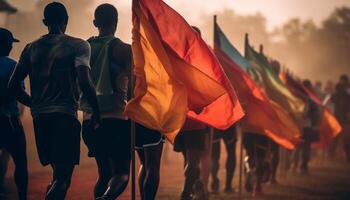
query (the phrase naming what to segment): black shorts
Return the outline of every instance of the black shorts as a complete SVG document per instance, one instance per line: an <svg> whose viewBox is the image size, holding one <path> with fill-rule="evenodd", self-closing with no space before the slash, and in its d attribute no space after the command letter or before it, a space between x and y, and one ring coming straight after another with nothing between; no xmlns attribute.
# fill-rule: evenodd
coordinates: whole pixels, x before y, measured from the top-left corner
<svg viewBox="0 0 350 200"><path fill-rule="evenodd" d="M83 134L82 132L83 139L88 148L89 152L89 157L110 157L116 159L127 160L131 160L131 148L130 121L126 120L111 118L102 119L102 124L98 129L94 130L89 126L91 120L87 120L83 122Z"/></svg>
<svg viewBox="0 0 350 200"><path fill-rule="evenodd" d="M136 123L135 145L136 150L137 149L141 149L147 147L155 146L165 142L165 138L162 136L160 132L153 130L147 128L141 125Z"/></svg>
<svg viewBox="0 0 350 200"><path fill-rule="evenodd" d="M37 148L38 153L41 164L45 166L49 164L60 164L75 165L79 164L80 154L80 136L81 126L79 122L75 116L62 113L48 113L46 114L40 114L33 119L34 125L35 136Z"/></svg>
<svg viewBox="0 0 350 200"><path fill-rule="evenodd" d="M174 151L179 152L185 152L186 150L193 149L202 151L206 150L207 144L209 140L209 130L207 129L202 129L204 130L199 130L183 131L178 134L175 139L174 146Z"/></svg>
<svg viewBox="0 0 350 200"><path fill-rule="evenodd" d="M222 138L226 144L231 144L229 143L235 142L237 141L236 126L232 126L226 130L222 130L214 129L213 139L213 143L221 142L220 141Z"/></svg>
<svg viewBox="0 0 350 200"><path fill-rule="evenodd" d="M0 149L4 149L9 152L12 156L22 157L26 157L26 141L24 132L22 124L19 117L18 116L8 117L1 115L0 116Z"/></svg>

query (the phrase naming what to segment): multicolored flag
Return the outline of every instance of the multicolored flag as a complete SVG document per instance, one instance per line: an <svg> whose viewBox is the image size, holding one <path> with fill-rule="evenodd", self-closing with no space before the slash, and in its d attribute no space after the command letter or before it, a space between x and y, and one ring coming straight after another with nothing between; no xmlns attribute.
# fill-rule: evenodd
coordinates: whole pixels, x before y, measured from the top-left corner
<svg viewBox="0 0 350 200"><path fill-rule="evenodd" d="M254 77L256 82L262 84L267 95L270 99L277 103L284 108L296 123L301 130L304 122L303 118L304 106L305 106L304 102L293 94L288 88L281 80L278 73L275 72L265 56L257 52L249 45L248 36L246 36L245 47L245 56L252 66L251 73Z"/></svg>
<svg viewBox="0 0 350 200"><path fill-rule="evenodd" d="M263 92L250 77L248 73L242 69L248 70L250 68L249 63L235 48L229 41L214 19L214 51L236 91L246 114L242 121L242 128L246 131L263 134L269 137L282 146L289 149L293 149L300 140L300 130L293 120L288 115L284 109L267 98Z"/></svg>
<svg viewBox="0 0 350 200"><path fill-rule="evenodd" d="M315 103L322 107L322 114L320 122L318 126L318 128L320 132L320 140L312 144L314 148L327 146L332 140L335 137L341 132L342 128L340 124L335 117L326 106L324 106L322 102L316 94L312 91L307 88L299 81L294 78L289 74L285 72L283 72L282 71L285 82L290 89L294 94L298 96L305 101L307 101L307 99L310 99Z"/></svg>
<svg viewBox="0 0 350 200"><path fill-rule="evenodd" d="M134 72L136 79L134 91L135 97L128 103L125 113L133 120L148 128L160 131L172 142L183 125L186 116L219 129L226 129L244 116L243 111L234 90L217 59L197 32L175 11L161 0L133 0L133 40L132 47L135 67Z"/></svg>

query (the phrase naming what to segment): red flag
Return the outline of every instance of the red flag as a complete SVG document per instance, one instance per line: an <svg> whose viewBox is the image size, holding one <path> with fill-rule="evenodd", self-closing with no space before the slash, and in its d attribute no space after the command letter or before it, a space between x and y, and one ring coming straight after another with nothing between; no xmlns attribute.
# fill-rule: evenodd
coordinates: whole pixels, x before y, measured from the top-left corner
<svg viewBox="0 0 350 200"><path fill-rule="evenodd" d="M219 62L200 36L180 15L161 0L133 0L133 49L136 79L135 90L135 97L127 104L126 114L135 121L149 128L157 130L166 135L172 141L176 134L181 128L187 115L191 118L219 129L226 129L243 117L244 113L234 91Z"/></svg>
<svg viewBox="0 0 350 200"><path fill-rule="evenodd" d="M218 47L215 47L215 52L227 74L238 93L239 100L241 102L246 114L242 121L243 128L247 131L259 133L266 135L280 145L288 149L293 149L300 141L300 132L298 127L283 108L278 105L267 98L262 91L249 76L246 72L241 69L237 64Z"/></svg>

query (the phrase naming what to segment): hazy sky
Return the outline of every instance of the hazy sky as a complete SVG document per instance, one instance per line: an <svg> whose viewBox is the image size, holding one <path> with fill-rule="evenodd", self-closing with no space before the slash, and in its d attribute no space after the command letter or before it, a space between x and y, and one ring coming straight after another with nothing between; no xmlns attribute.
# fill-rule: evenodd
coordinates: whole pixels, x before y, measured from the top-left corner
<svg viewBox="0 0 350 200"><path fill-rule="evenodd" d="M294 17L298 17L304 20L312 19L316 22L319 22L330 14L330 13L334 8L346 5L350 6L350 0L164 0L193 23L199 20L202 14L211 14L226 9L233 9L239 14L254 14L258 12L262 13L267 19L267 25L270 30L274 27L283 23ZM22 9L26 9L31 8L33 4L36 0L7 0L11 3L18 6ZM120 8L129 9L132 0L94 0L97 2L112 2Z"/></svg>
<svg viewBox="0 0 350 200"><path fill-rule="evenodd" d="M168 3L178 8L180 12L187 13L193 17L198 17L200 12L211 13L228 8L232 9L239 14L254 14L258 12L262 13L267 19L268 28L270 29L283 23L294 17L298 17L304 20L312 19L317 22L321 21L329 15L334 9L334 8L346 5L350 6L350 0L194 0L190 1L180 0L167 0Z"/></svg>

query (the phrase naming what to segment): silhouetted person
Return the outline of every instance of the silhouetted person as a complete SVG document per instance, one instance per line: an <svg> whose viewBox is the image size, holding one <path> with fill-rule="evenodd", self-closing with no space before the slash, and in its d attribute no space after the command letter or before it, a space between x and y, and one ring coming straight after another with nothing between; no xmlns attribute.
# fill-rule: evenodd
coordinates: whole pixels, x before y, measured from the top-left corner
<svg viewBox="0 0 350 200"><path fill-rule="evenodd" d="M277 184L277 179L276 177L279 164L280 158L280 153L279 155L280 150L279 145L277 143L270 139L269 148L271 156L271 175L270 180L271 184Z"/></svg>
<svg viewBox="0 0 350 200"><path fill-rule="evenodd" d="M102 121L103 122L99 128L95 130L90 127L92 110L86 103L85 98L82 101L82 110L84 111L83 134L83 138L89 150L89 156L95 158L98 168L99 177L95 186L94 193L95 198L114 200L124 191L128 184L131 158L130 149L131 140L130 131L130 123L127 118L123 114L128 98L128 87L131 70L132 57L131 46L123 42L114 36L117 28L118 18L118 14L117 10L113 5L107 4L102 4L96 8L95 13L94 25L99 30L99 35L88 40L91 46L91 76L97 91L97 95Z"/></svg>
<svg viewBox="0 0 350 200"><path fill-rule="evenodd" d="M308 98L306 100L304 112L304 123L302 133L302 137L303 141L299 145L295 151L294 160L294 171L299 167L299 158L301 159L300 170L301 174L308 174L309 170L308 171L308 166L311 156L311 144L319 139L319 131L317 126L319 125L321 113L321 107L315 103L312 99ZM304 80L303 83L304 86L311 91L313 91L312 85L309 80ZM307 96L307 94L304 95Z"/></svg>
<svg viewBox="0 0 350 200"><path fill-rule="evenodd" d="M209 127L204 124L189 118L187 118L181 130L175 139L174 151L183 153L184 159L184 166L185 170L184 175L185 177L183 189L181 195L181 200L196 199L202 199L204 200L209 198L207 186L203 184L203 181L209 182L201 179L209 179L209 174L210 166L203 166L209 164L207 159L210 159L210 139L211 140ZM192 26L192 29L198 33L201 37L201 32L198 27ZM205 153L209 153L207 156Z"/></svg>
<svg viewBox="0 0 350 200"><path fill-rule="evenodd" d="M175 139L174 150L183 154L185 163L185 173L184 171L185 179L183 189L181 195L181 200L190 200L194 198L201 199L208 199L208 195L205 189L201 180L201 158L203 153L209 145L209 129L206 125L188 118L187 119L182 129Z"/></svg>
<svg viewBox="0 0 350 200"><path fill-rule="evenodd" d="M245 183L245 188L247 192L252 192L252 196L258 196L263 193L262 188L263 181L264 175L264 168L265 160L268 150L269 138L264 135L256 133L246 132L243 135L243 145L246 151L247 155L245 159L245 169L247 173Z"/></svg>
<svg viewBox="0 0 350 200"><path fill-rule="evenodd" d="M219 165L220 160L221 150L221 140L223 140L227 154L226 165L226 179L224 191L227 193L232 193L233 191L232 183L234 175L236 164L236 145L237 139L236 128L237 127L233 126L228 129L224 131L219 130L215 129L214 132L212 144L212 172L211 170L212 179L211 188L213 192L218 192L220 187L219 186L220 182L218 176L218 172L220 168L220 163Z"/></svg>
<svg viewBox="0 0 350 200"><path fill-rule="evenodd" d="M342 133L341 133L344 140L344 148L346 155L348 161L350 161L350 102L350 83L348 78L346 75L342 75L339 81L336 86L336 90L333 96L332 97L332 101L334 104L334 112L335 116L341 125L342 127Z"/></svg>
<svg viewBox="0 0 350 200"><path fill-rule="evenodd" d="M10 77L14 70L17 62L8 57L12 48L13 42L18 42L18 40L14 38L11 32L6 29L0 28L0 95L0 149L2 149L3 169L3 179L5 174L7 166L7 158L8 160L7 151L11 156L15 164L15 182L17 187L19 199L22 200L27 200L28 175L26 149L26 141L24 131L20 119L20 112L17 104L17 100L30 107L31 102L30 97L25 93L24 86L24 82L22 81L17 85L19 86L11 89L13 90L8 90L7 87Z"/></svg>
<svg viewBox="0 0 350 200"><path fill-rule="evenodd" d="M86 41L66 35L64 35L68 21L68 15L65 6L60 3L54 2L47 5L44 10L44 17L43 22L47 27L49 33L30 43L26 46L21 55L19 62L11 79L9 85L11 89L17 87L24 78L29 74L32 102L31 111L33 119L36 143L40 161L43 166L51 165L53 172L53 180L47 189L46 200L64 200L71 182L71 178L75 165L79 164L80 152L80 134L81 126L77 118L78 103L81 90L92 108L94 115L91 126L96 128L100 122L100 118L95 89L90 78L90 46Z"/></svg>

